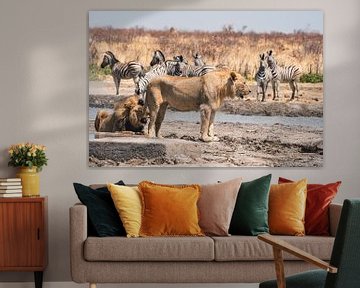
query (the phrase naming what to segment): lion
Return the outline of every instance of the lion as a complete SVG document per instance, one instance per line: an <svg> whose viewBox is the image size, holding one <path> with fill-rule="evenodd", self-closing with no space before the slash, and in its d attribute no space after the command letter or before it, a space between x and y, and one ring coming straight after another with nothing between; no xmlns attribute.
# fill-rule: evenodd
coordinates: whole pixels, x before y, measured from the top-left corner
<svg viewBox="0 0 360 288"><path fill-rule="evenodd" d="M196 111L200 110L201 119L200 140L207 142L216 141L220 140L214 134L214 123L215 113L222 104L225 98L233 98L236 96L243 97L251 92L241 75L235 72L226 69L224 70L211 72L203 76L187 78L179 77L165 76L154 79L148 86L145 106L149 109L150 120L148 127L148 137L161 137L160 129L167 107L169 106L181 111Z"/></svg>
<svg viewBox="0 0 360 288"><path fill-rule="evenodd" d="M95 123L95 130L98 132L111 132L124 131L143 132L145 126L147 122L147 113L142 99L139 99L138 95L135 95L124 98L115 104L114 111L111 113L105 110L98 111L96 116Z"/></svg>

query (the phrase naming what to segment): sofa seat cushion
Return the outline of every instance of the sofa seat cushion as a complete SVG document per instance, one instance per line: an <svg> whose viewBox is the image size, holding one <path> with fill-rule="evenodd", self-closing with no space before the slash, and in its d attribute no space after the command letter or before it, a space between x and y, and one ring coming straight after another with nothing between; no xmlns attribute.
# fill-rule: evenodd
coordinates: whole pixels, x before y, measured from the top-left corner
<svg viewBox="0 0 360 288"><path fill-rule="evenodd" d="M215 245L215 261L226 261L271 260L273 259L273 253L272 246L260 240L253 236L232 236L230 237L213 237ZM330 260L332 248L334 241L334 237L310 236L297 237L295 236L275 236L321 259L326 261ZM283 253L284 260L300 260L294 256L287 253Z"/></svg>
<svg viewBox="0 0 360 288"><path fill-rule="evenodd" d="M138 238L112 237L101 238L97 237L88 237L84 245L84 258L88 261L214 261L214 241L209 237L160 237Z"/></svg>

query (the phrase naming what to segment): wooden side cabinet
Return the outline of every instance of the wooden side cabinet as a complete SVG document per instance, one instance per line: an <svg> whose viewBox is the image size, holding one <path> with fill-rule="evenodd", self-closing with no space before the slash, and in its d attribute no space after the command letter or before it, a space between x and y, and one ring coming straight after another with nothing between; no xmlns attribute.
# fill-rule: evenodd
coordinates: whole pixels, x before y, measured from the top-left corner
<svg viewBox="0 0 360 288"><path fill-rule="evenodd" d="M36 288L41 288L43 280L43 272L47 265L47 197L35 197L33 198L0 198L0 271L30 271L34 272Z"/></svg>

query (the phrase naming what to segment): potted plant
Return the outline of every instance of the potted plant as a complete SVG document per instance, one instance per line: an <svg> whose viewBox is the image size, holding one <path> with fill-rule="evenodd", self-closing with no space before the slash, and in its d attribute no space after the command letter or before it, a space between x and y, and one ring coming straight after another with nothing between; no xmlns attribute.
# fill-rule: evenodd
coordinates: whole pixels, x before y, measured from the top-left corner
<svg viewBox="0 0 360 288"><path fill-rule="evenodd" d="M24 197L38 196L40 195L39 182L39 176L38 172L41 171L43 166L47 165L48 160L45 153L46 147L43 145L39 145L31 143L21 143L10 146L8 150L10 156L10 160L7 165L10 166L19 167L17 177L21 178L22 186L22 193Z"/></svg>

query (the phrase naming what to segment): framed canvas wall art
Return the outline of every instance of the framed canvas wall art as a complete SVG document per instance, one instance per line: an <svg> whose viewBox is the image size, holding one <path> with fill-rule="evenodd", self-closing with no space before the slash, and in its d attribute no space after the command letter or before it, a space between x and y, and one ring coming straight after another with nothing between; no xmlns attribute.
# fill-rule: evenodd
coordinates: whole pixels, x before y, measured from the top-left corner
<svg viewBox="0 0 360 288"><path fill-rule="evenodd" d="M89 115L89 167L321 167L323 163L323 11L89 11L88 47Z"/></svg>

